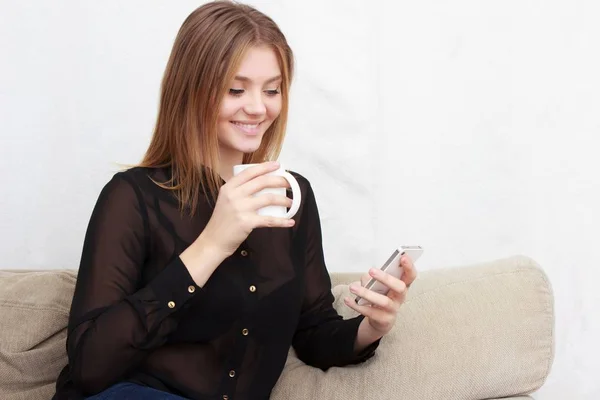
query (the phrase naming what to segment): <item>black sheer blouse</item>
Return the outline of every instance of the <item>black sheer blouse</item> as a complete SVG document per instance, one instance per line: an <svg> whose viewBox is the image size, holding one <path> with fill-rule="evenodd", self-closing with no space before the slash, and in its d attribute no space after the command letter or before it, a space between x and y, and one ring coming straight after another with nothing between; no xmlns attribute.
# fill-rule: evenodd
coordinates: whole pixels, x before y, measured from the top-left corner
<svg viewBox="0 0 600 400"><path fill-rule="evenodd" d="M254 230L233 255L221 264L203 287L197 286L178 256L200 235L214 210L205 194L194 217L182 216L172 193L157 186L150 178L165 182L170 175L170 169L133 168L116 174L101 191L88 225L68 326L67 350L69 363L58 378L55 399L78 399L100 392L115 383L125 381L134 382L193 399L267 399L283 368L290 345L305 363L323 369L361 362L372 356L379 341L358 354L353 351L358 327L363 317L343 320L332 307L331 282L324 262L320 221L315 198L309 182L302 176L294 174L301 187L303 201L293 228L285 229L263 228Z"/></svg>

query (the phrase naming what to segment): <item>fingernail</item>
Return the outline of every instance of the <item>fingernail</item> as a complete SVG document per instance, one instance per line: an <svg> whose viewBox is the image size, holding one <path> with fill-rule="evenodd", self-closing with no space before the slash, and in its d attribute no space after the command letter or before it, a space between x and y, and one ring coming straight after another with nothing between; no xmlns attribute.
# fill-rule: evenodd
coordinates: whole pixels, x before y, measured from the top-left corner
<svg viewBox="0 0 600 400"><path fill-rule="evenodd" d="M369 271L370 275L373 276L377 276L377 275L379 271L380 270L374 269L376 268L371 268Z"/></svg>
<svg viewBox="0 0 600 400"><path fill-rule="evenodd" d="M357 288L355 284L351 284L349 287L349 290L352 292L356 292Z"/></svg>

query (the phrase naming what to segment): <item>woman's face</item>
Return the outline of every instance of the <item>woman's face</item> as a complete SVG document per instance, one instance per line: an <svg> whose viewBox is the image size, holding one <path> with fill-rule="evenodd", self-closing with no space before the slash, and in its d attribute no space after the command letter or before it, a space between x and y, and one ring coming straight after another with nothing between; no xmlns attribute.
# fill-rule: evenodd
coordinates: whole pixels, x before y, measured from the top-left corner
<svg viewBox="0 0 600 400"><path fill-rule="evenodd" d="M218 136L221 158L241 160L243 153L250 153L255 151L259 148L263 135L280 113L282 105L282 100L280 91L281 73L277 59L273 50L262 46L249 49L241 63L234 80L230 84L230 88L221 105L218 124Z"/></svg>

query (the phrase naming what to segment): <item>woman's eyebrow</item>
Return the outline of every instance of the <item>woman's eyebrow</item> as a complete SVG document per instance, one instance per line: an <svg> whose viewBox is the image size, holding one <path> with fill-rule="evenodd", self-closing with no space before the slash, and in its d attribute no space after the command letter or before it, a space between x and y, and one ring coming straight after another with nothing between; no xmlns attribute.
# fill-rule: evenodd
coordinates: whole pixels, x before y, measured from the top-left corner
<svg viewBox="0 0 600 400"><path fill-rule="evenodd" d="M234 80L236 80L244 82L250 82L251 84L252 80L250 78L242 76L235 76ZM278 80L281 79L281 75L279 75L277 76L269 79L264 83L268 83L267 84Z"/></svg>

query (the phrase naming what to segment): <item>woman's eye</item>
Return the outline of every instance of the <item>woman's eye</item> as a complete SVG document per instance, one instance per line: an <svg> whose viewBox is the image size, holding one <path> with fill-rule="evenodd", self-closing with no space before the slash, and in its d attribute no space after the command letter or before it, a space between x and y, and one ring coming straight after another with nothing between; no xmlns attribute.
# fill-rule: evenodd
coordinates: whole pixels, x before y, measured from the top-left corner
<svg viewBox="0 0 600 400"><path fill-rule="evenodd" d="M232 95L237 96L241 96L245 91L244 89L230 89L229 92ZM274 89L276 90L266 90L265 93L269 96L275 96L281 93L280 92L278 89Z"/></svg>
<svg viewBox="0 0 600 400"><path fill-rule="evenodd" d="M266 93L270 96L274 96L280 94L280 91L278 90L267 90Z"/></svg>

